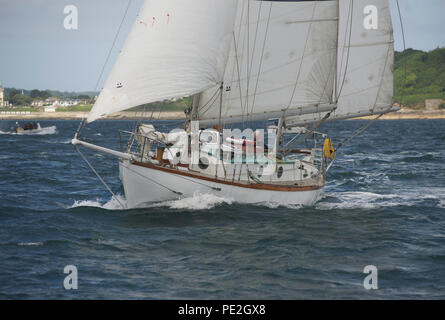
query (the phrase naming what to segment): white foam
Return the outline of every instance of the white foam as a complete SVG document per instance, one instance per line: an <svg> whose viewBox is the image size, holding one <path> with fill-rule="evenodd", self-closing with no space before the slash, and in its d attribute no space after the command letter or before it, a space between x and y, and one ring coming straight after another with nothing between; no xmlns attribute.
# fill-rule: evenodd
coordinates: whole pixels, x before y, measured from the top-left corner
<svg viewBox="0 0 445 320"><path fill-rule="evenodd" d="M233 200L216 196L212 194L206 194L196 193L191 197L190 197L153 204L149 207L167 207L173 209L203 210L211 209L218 205L225 203L228 204L232 204Z"/></svg>
<svg viewBox="0 0 445 320"><path fill-rule="evenodd" d="M286 208L296 210L303 208L303 205L297 204L283 204L275 202L267 201L269 202L264 202L258 203L255 205L266 207L272 209L281 208Z"/></svg>
<svg viewBox="0 0 445 320"><path fill-rule="evenodd" d="M413 189L404 190L396 194L380 194L368 192L325 192L321 201L316 206L317 209L354 209L359 208L370 209L383 207L404 206L414 206L425 200L438 200L439 202L438 207L445 207L445 188L417 188Z"/></svg>
<svg viewBox="0 0 445 320"><path fill-rule="evenodd" d="M173 209L196 210L206 210L214 208L216 206L224 203L231 204L233 200L224 198L211 194L205 194L195 193L192 197L188 197L176 200L165 201L141 206L141 208L146 208L165 207ZM110 210L122 210L121 202L127 209L127 203L125 198L121 195L117 195L117 200L113 197L105 203L100 199L92 200L77 200L68 208L87 207L95 207Z"/></svg>
<svg viewBox="0 0 445 320"><path fill-rule="evenodd" d="M340 202L321 201L315 205L317 209L349 209L362 208L369 209L378 207L383 206L387 206L396 205L399 203L393 200L398 197L395 195L385 195L367 192L330 192L324 194L323 198L327 198L332 197Z"/></svg>
<svg viewBox="0 0 445 320"><path fill-rule="evenodd" d="M23 246L39 246L43 245L43 242L21 242L16 245Z"/></svg>
<svg viewBox="0 0 445 320"><path fill-rule="evenodd" d="M76 200L72 206L69 208L84 207L96 207L108 210L123 210L122 205L126 207L126 200L123 196L119 195L116 195L116 198L112 197L111 198L111 199L104 203L103 202L102 204L100 199L96 199L95 201L91 200L79 200L81 201Z"/></svg>

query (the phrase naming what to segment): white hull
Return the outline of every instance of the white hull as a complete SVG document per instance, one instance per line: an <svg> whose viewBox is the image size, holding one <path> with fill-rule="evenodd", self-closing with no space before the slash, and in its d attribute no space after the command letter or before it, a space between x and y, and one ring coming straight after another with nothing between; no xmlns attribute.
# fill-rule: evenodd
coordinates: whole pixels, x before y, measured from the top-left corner
<svg viewBox="0 0 445 320"><path fill-rule="evenodd" d="M226 198L239 203L250 203L273 202L283 204L292 204L309 206L315 203L320 195L322 188L312 190L290 191L280 191L256 189L221 183L194 178L151 168L144 167L133 164L127 160L120 160L119 165L120 173L120 177L124 187L128 208L141 207L148 203L191 197L196 193L200 193L213 194L220 197ZM182 195L176 194L175 192L181 193Z"/></svg>

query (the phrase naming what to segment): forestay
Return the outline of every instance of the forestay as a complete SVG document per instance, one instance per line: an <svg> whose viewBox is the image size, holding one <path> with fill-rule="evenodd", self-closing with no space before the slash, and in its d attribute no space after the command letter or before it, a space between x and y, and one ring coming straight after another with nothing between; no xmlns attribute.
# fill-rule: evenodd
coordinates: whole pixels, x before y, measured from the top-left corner
<svg viewBox="0 0 445 320"><path fill-rule="evenodd" d="M142 104L196 94L220 82L223 78L232 39L232 33L238 5L238 0L196 0L192 1L176 0L146 0L128 36L124 46L87 120L89 122L116 112L128 109Z"/></svg>
<svg viewBox="0 0 445 320"><path fill-rule="evenodd" d="M221 112L222 123L238 121L266 119L270 117L305 113L330 109L335 75L335 60L337 48L338 1L292 1L288 2L256 1L241 1L235 25L230 54L224 78L222 104L220 104L219 85L203 92L200 99L199 118L207 124L218 123Z"/></svg>
<svg viewBox="0 0 445 320"><path fill-rule="evenodd" d="M388 0L340 0L340 10L338 68L337 76L339 89L338 107L331 115L328 120L343 119L383 113L397 110L399 107L393 107L393 76L394 50L393 31ZM313 122L323 118L325 114L319 113L317 114L286 118L286 125L290 126Z"/></svg>

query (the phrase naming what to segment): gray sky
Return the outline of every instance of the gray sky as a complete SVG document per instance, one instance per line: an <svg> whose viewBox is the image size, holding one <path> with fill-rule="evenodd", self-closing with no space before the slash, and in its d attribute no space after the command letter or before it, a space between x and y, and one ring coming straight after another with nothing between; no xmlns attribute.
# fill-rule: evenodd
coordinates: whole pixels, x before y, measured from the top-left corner
<svg viewBox="0 0 445 320"><path fill-rule="evenodd" d="M0 0L0 83L5 87L13 87L29 89L49 89L65 91L94 91L101 71L127 6L129 0ZM405 31L407 47L424 50L431 50L439 46L445 46L445 0L399 0ZM104 74L97 89L100 90L106 78L143 1L144 0L132 0L128 14ZM65 6L71 4L78 8L78 30L66 30L63 23L66 16L63 11ZM390 0L393 17L396 51L403 49L395 0Z"/></svg>

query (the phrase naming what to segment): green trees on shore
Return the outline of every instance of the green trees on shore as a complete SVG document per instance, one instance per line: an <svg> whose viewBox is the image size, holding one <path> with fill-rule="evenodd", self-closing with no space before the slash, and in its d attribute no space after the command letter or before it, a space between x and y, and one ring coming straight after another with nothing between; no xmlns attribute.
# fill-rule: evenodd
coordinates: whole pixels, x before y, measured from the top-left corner
<svg viewBox="0 0 445 320"><path fill-rule="evenodd" d="M438 48L429 52L425 52L418 50L410 49L400 52L395 52L394 79L394 100L398 102L403 97L402 103L409 107L420 108L424 106L425 99L445 99L445 48Z"/></svg>

